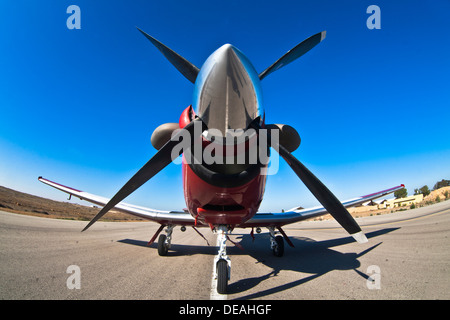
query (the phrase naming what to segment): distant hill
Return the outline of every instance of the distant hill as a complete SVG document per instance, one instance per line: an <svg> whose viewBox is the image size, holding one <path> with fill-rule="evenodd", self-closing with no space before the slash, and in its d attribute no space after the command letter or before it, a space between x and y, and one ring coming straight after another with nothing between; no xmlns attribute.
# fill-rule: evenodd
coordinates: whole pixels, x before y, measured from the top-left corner
<svg viewBox="0 0 450 320"><path fill-rule="evenodd" d="M432 201L434 202L438 200L435 199L439 199L438 201L442 201L446 200L450 198L450 186L445 186L447 187L443 187L436 190L431 191L429 195L425 197L423 201L425 202L428 201Z"/></svg>
<svg viewBox="0 0 450 320"><path fill-rule="evenodd" d="M28 194L0 186L0 210L16 213L53 218L77 220L91 220L101 209L67 202L56 201ZM102 218L103 221L142 221L143 219L122 213L111 211Z"/></svg>

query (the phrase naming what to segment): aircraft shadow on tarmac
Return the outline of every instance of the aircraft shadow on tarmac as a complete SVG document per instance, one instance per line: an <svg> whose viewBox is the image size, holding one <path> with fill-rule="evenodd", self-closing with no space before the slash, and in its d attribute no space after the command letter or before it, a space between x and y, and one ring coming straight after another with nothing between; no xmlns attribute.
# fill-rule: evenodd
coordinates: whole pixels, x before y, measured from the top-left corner
<svg viewBox="0 0 450 320"><path fill-rule="evenodd" d="M192 245L176 244L173 241L167 254L167 257L182 256L189 256L198 254L215 255L217 254L217 249L214 245L208 246L210 245ZM156 241L148 247L148 241L137 240L133 239L124 239L122 240L118 240L118 242L128 244L149 248L156 250L158 245Z"/></svg>
<svg viewBox="0 0 450 320"><path fill-rule="evenodd" d="M272 255L267 249L268 235L266 241L258 241L258 246L252 246L252 238L248 235L243 235L240 243L244 248L248 248L247 253L256 259L258 263L262 263L272 269L272 271L263 276L238 280L238 281L229 284L228 291L229 294L245 292L271 277L277 276L280 271L287 270L311 274L311 275L295 281L239 298L247 300L262 297L289 289L315 279L333 270L353 270L362 277L368 280L369 276L356 269L361 266L358 259L378 247L382 242L377 243L369 248L358 253L343 253L329 248L336 247L354 242L353 238L347 237L321 241L317 241L304 237L289 237L296 248L286 248L284 256L280 258ZM373 238L396 230L400 228L389 228L367 233L366 234L368 239Z"/></svg>
<svg viewBox="0 0 450 320"><path fill-rule="evenodd" d="M311 274L311 275L295 281L239 298L240 299L254 299L290 289L315 279L333 270L353 270L362 277L368 280L369 276L358 270L361 265L358 259L378 247L382 241L359 253L343 253L329 248L337 247L354 242L353 237L348 237L319 241L304 237L289 237L296 248L286 247L284 257L274 257L269 247L269 234L256 235L255 241L249 234L234 234L234 239L242 248L230 245L227 249L227 253L231 256L242 255L249 255L257 261L272 269L268 274L262 276L243 279L230 283L228 287L228 294L242 293L257 286L264 281L278 275L280 271L287 270ZM218 249L214 246L199 246L172 244L167 256L188 256L198 254L216 255ZM368 240L394 231L400 228L388 228L366 233ZM117 242L140 246L147 247L147 241L124 239ZM156 249L158 244L154 243L147 248Z"/></svg>

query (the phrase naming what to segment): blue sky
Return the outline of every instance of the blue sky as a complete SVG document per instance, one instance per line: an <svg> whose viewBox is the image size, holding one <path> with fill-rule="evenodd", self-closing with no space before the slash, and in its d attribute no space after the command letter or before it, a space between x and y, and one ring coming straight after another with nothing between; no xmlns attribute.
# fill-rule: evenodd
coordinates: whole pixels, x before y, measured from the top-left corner
<svg viewBox="0 0 450 320"><path fill-rule="evenodd" d="M294 154L342 200L405 183L409 193L426 184L431 188L437 180L450 179L450 142L448 130L450 115L450 51L448 13L450 9L449 1L220 1L2 1L0 5L0 118L0 185L52 199L65 200L65 195L37 181L38 175L88 192L110 197L156 152L150 144L151 133L159 124L177 121L182 110L191 104L193 86L136 30L137 26L160 40L199 67L214 50L228 42L245 52L259 73L305 38L324 30L328 31L326 39L311 51L290 65L270 75L262 83L267 123L285 123L296 127L303 142ZM180 165L172 164L125 200L132 203L162 209L181 209L184 205ZM261 211L276 211L297 206L312 206L318 203L285 163L281 162L278 174L269 177ZM81 30L68 30L66 8L73 3L81 8ZM381 29L369 30L366 25L368 5L377 4L381 10Z"/></svg>

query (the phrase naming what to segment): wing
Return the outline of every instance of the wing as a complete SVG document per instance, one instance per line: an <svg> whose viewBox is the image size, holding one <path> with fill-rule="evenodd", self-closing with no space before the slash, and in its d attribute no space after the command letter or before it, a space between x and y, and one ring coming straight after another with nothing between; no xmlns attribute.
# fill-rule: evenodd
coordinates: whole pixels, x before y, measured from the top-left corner
<svg viewBox="0 0 450 320"><path fill-rule="evenodd" d="M163 211L137 206L120 202L114 208L114 210L129 214L166 225L170 224L175 225L195 225L195 220L188 212L180 211ZM108 203L110 199L95 195L89 193L65 186L39 176L38 180L43 183L53 187L59 190L84 200L100 206L104 206Z"/></svg>
<svg viewBox="0 0 450 320"><path fill-rule="evenodd" d="M328 213L324 207L319 206L311 208L298 210L294 208L282 213L258 213L251 219L244 223L241 227L257 227L280 226L297 222L316 217L327 214ZM353 207L366 202L385 196L398 190L404 188L403 183L402 185L367 195L347 200L341 203L347 208Z"/></svg>

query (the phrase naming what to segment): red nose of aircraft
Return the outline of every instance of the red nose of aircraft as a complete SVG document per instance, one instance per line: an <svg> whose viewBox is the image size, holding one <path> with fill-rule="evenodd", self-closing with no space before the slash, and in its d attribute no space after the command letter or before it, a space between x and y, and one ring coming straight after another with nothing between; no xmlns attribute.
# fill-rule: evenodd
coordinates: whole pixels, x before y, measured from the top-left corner
<svg viewBox="0 0 450 320"><path fill-rule="evenodd" d="M209 130L214 129L219 130L224 136L229 129L237 130L240 129L247 129L250 123L259 116L263 117L262 99L260 85L260 80L256 71L251 63L243 53L233 46L229 44L225 44L214 52L205 62L198 75L195 84L193 105L195 112L203 121L207 126Z"/></svg>

